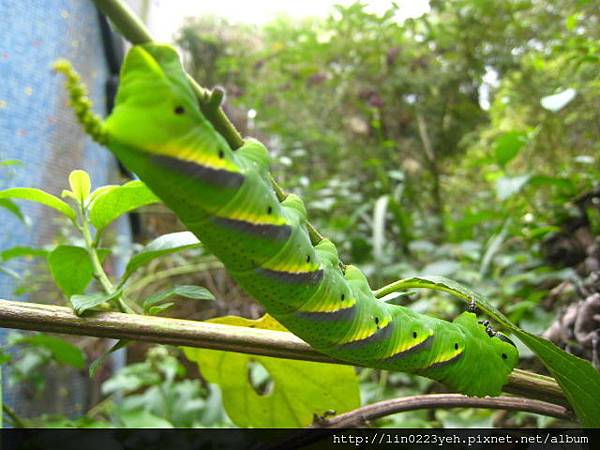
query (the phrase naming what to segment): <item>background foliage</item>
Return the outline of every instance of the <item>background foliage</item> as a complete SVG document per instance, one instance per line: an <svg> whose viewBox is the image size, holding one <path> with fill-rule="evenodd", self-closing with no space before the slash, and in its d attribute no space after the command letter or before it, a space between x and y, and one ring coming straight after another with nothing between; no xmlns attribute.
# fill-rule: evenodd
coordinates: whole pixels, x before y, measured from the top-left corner
<svg viewBox="0 0 600 450"><path fill-rule="evenodd" d="M412 275L447 276L478 289L514 322L535 335L546 331L565 307L584 298L580 286L598 290L594 278L599 269L600 198L598 194L600 135L600 26L595 2L570 0L558 4L536 0L431 0L431 13L399 23L394 6L382 16L369 13L362 4L335 8L327 19L298 21L281 18L259 28L228 23L225 18L207 17L190 19L176 39L191 74L204 86L222 85L227 89L227 110L239 129L266 142L275 161L273 172L283 186L305 198L312 221L322 233L336 242L345 260L360 265L371 278L373 287ZM62 212L71 220L86 218L50 248L13 250L2 255L1 268L13 257L46 257L52 278L77 311L130 302L135 311L157 315L168 308L189 318L189 308L165 300L173 296L209 298L197 285L208 286L218 302L194 302L193 317L202 319L232 313L258 318L260 311L228 282L219 265L193 238L172 226L144 248L125 249L117 243L110 251L132 255L124 275L108 289L104 286L88 287L94 275L93 250L99 263L109 254L97 240L87 240L82 230L95 228L100 235L118 215L156 201L138 182L99 189L90 194L89 182L80 176L71 180L71 199L81 210L34 192L24 193ZM203 378L190 378L197 370L175 350L157 346L102 385L108 399L95 406L83 418L43 417L32 424L90 426L216 426L265 424L230 407L247 399L251 402L280 387L278 368L269 371L268 362L237 361L249 370L242 378L226 377L211 366L215 351L184 352L199 365ZM380 426L436 426L545 425L557 422L528 414L465 410L458 413L417 411L382 419ZM362 403L443 389L431 381L405 374L362 369L357 374ZM14 337L14 345L32 347L18 359L19 367L53 363L82 367L71 348L48 339ZM451 319L464 307L442 295L418 293L397 298L418 310ZM524 347L522 367L543 371ZM236 397L217 388L229 383L245 389ZM6 213L21 214L13 200L0 199ZM111 197L130 198L125 207L114 211ZM589 350L570 341L571 351L591 358ZM354 408L359 399L348 400L341 408ZM17 382L41 383L24 375ZM302 421L311 421L309 412L301 410ZM354 390L356 381L349 374L347 382ZM290 376L288 385L299 384Z"/></svg>

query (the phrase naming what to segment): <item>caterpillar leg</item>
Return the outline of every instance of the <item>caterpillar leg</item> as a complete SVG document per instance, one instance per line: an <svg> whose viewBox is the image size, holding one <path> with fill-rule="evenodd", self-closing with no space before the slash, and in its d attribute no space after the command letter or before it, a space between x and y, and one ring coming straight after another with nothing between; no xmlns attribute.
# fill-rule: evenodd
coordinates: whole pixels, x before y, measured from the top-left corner
<svg viewBox="0 0 600 450"><path fill-rule="evenodd" d="M467 311L472 313L476 314L479 312L479 308L478 308L475 300L471 300L468 305L467 307Z"/></svg>
<svg viewBox="0 0 600 450"><path fill-rule="evenodd" d="M498 334L496 330L490 325L490 321L489 320L485 320L483 321L479 321L478 323L484 326L487 334L491 337L493 337L497 335Z"/></svg>

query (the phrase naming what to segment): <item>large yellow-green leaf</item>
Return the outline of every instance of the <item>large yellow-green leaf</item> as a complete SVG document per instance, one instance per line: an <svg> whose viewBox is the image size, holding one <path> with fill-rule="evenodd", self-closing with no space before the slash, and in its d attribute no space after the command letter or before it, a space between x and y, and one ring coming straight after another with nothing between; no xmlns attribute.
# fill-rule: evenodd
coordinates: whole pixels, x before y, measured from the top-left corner
<svg viewBox="0 0 600 450"><path fill-rule="evenodd" d="M358 382L354 369L347 366L291 360L204 349L184 348L184 352L187 358L197 363L202 374L208 381L219 385L223 393L223 403L227 413L233 422L242 427L301 427L309 425L313 420L315 414L320 416L331 410L339 413L360 407L360 398ZM268 315L256 321L231 316L211 320L211 322L231 325L280 330L286 330ZM267 370L272 382L272 388L263 395L259 395L249 380L249 367L257 363Z"/></svg>

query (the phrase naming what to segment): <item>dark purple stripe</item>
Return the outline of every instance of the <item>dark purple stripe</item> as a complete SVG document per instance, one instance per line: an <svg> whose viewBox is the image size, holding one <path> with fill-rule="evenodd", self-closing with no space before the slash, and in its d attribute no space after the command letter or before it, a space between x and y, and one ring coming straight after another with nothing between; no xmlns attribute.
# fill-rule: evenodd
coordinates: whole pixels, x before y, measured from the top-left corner
<svg viewBox="0 0 600 450"><path fill-rule="evenodd" d="M315 271L307 272L292 272L280 271L263 268L257 269L257 273L277 281L293 284L314 284L320 282L323 277L323 270L320 269Z"/></svg>
<svg viewBox="0 0 600 450"><path fill-rule="evenodd" d="M198 163L184 160L173 157L162 155L153 155L152 158L154 162L174 170L189 177L199 179L203 181L220 187L231 188L239 188L242 184L244 180L244 176L236 172L232 172L222 169L216 169L202 165Z"/></svg>
<svg viewBox="0 0 600 450"><path fill-rule="evenodd" d="M401 352L395 354L389 357L384 359L384 361L391 361L402 358L410 354L430 347L432 340L433 336L429 335L427 339L420 343Z"/></svg>
<svg viewBox="0 0 600 450"><path fill-rule="evenodd" d="M291 234L291 227L288 225L260 224L239 220L220 217L213 217L212 219L213 223L237 230L243 232L257 236L270 238L280 240L287 240Z"/></svg>
<svg viewBox="0 0 600 450"><path fill-rule="evenodd" d="M500 333L496 333L495 337L499 338L500 340L509 344L510 344L516 348L516 346L512 340L511 340L506 336Z"/></svg>
<svg viewBox="0 0 600 450"><path fill-rule="evenodd" d="M307 312L299 311L294 314L295 316L303 319L319 321L346 320L352 320L356 313L356 304L351 307L329 312L322 311L316 312Z"/></svg>
<svg viewBox="0 0 600 450"><path fill-rule="evenodd" d="M374 343L378 341L384 340L389 338L393 331L393 323L391 320L385 327L378 329L375 333L368 337L360 340L354 341L347 343L338 345L338 348L345 350L349 350L361 348L370 344Z"/></svg>
<svg viewBox="0 0 600 450"><path fill-rule="evenodd" d="M420 370L426 371L425 370L440 368L450 364L458 360L463 356L464 350L462 352L457 355L445 361L438 362L426 367Z"/></svg>

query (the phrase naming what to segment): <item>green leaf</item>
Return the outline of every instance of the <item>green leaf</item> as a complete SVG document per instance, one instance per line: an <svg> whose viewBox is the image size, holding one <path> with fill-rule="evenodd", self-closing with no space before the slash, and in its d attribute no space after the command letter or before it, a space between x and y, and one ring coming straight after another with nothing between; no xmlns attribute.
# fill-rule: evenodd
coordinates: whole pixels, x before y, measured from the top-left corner
<svg viewBox="0 0 600 450"><path fill-rule="evenodd" d="M121 186L112 186L109 188L105 188L98 192L93 194L93 201L90 206L90 220L96 229L100 232L113 221L123 214L143 206L160 202L160 201L149 189L145 184L138 180L134 180Z"/></svg>
<svg viewBox="0 0 600 450"><path fill-rule="evenodd" d="M144 409L137 409L133 410L125 410L121 412L120 417L125 428L173 428L173 425L168 421L159 417Z"/></svg>
<svg viewBox="0 0 600 450"><path fill-rule="evenodd" d="M18 258L23 257L27 258L40 257L47 257L49 252L47 250L25 246L15 246L5 250L0 253L0 261L7 261L14 258Z"/></svg>
<svg viewBox="0 0 600 450"><path fill-rule="evenodd" d="M0 161L0 166L5 166L3 167L19 165L23 165L23 162L19 160L14 159L10 159L8 160L4 160Z"/></svg>
<svg viewBox="0 0 600 450"><path fill-rule="evenodd" d="M20 208L12 201L10 199L4 198L5 199L0 199L0 207L7 209L10 212L18 218L23 222L25 222L25 217L20 210Z"/></svg>
<svg viewBox="0 0 600 450"><path fill-rule="evenodd" d="M90 364L89 369L89 377L94 378L97 371L108 357L109 356L116 351L127 346L131 341L126 339L121 339L108 350Z"/></svg>
<svg viewBox="0 0 600 450"><path fill-rule="evenodd" d="M441 277L414 277L403 281L397 285L397 289L418 288L426 288L447 292L469 303L474 300L477 307L498 323L509 330L537 355L561 387L579 419L584 427L600 427L600 408L598 408L598 393L600 393L600 373L587 361L565 352L549 341L525 331L513 324L509 319L496 309L481 295L451 280Z"/></svg>
<svg viewBox="0 0 600 450"><path fill-rule="evenodd" d="M76 218L76 213L68 204L56 197L39 189L33 188L11 188L1 191L0 192L0 199L19 199L33 201L52 208L60 212L67 217L73 220Z"/></svg>
<svg viewBox="0 0 600 450"><path fill-rule="evenodd" d="M143 306L145 310L175 295L177 295L188 298L202 300L215 300L214 296L207 288L189 285L180 285L157 293L145 299Z"/></svg>
<svg viewBox="0 0 600 450"><path fill-rule="evenodd" d="M45 348L51 352L53 357L57 362L77 368L83 368L85 362L85 358L83 352L78 347L63 339L57 337L44 334L35 334L37 335L23 336L14 341L15 344L21 344L25 343L31 345Z"/></svg>
<svg viewBox="0 0 600 450"><path fill-rule="evenodd" d="M81 294L72 295L70 298L70 301L75 313L79 316L83 314L84 312L93 308L103 303L108 302L114 299L121 294L121 291L116 291L110 294L103 293Z"/></svg>
<svg viewBox="0 0 600 450"><path fill-rule="evenodd" d="M184 354L190 360L196 362L204 377L210 382L220 385L223 394L223 404L231 420L240 427L304 427L312 422L314 414L322 415L330 409L340 413L360 407L360 396L357 378L353 368L339 365L299 361L211 350L191 348L183 348ZM233 325L282 330L285 329L267 315L256 321L231 316L216 319L209 322ZM272 382L272 389L261 396L255 389L249 378L249 371L256 365L261 365L267 372Z"/></svg>
<svg viewBox="0 0 600 450"><path fill-rule="evenodd" d="M93 266L88 253L85 249L75 246L60 245L56 247L53 251L49 253L47 259L52 277L57 285L67 297L84 292L93 277ZM109 253L105 250L99 250L98 253L101 260Z"/></svg>
<svg viewBox="0 0 600 450"><path fill-rule="evenodd" d="M188 249L200 247L202 243L190 232L177 232L160 236L154 240L145 247L136 255L131 258L127 265L123 280L125 280L136 270L156 258Z"/></svg>
<svg viewBox="0 0 600 450"><path fill-rule="evenodd" d="M155 306L151 306L147 311L148 316L149 315L156 315L163 311L164 311L168 309L176 303L170 302L169 303L165 303L160 305Z"/></svg>
<svg viewBox="0 0 600 450"><path fill-rule="evenodd" d="M495 155L496 161L499 166L504 167L509 162L517 156L522 147L528 143L528 138L526 133L518 131L509 131L499 136L495 141L493 146Z"/></svg>
<svg viewBox="0 0 600 450"><path fill-rule="evenodd" d="M91 188L91 183L89 175L85 171L81 170L75 170L70 173L69 178L69 182L73 196L78 202L83 203L87 199L90 194Z"/></svg>
<svg viewBox="0 0 600 450"><path fill-rule="evenodd" d="M511 197L521 191L524 186L525 186L531 177L528 175L521 175L523 176L507 177L502 177L497 180L496 188L496 192L499 199L503 201Z"/></svg>

